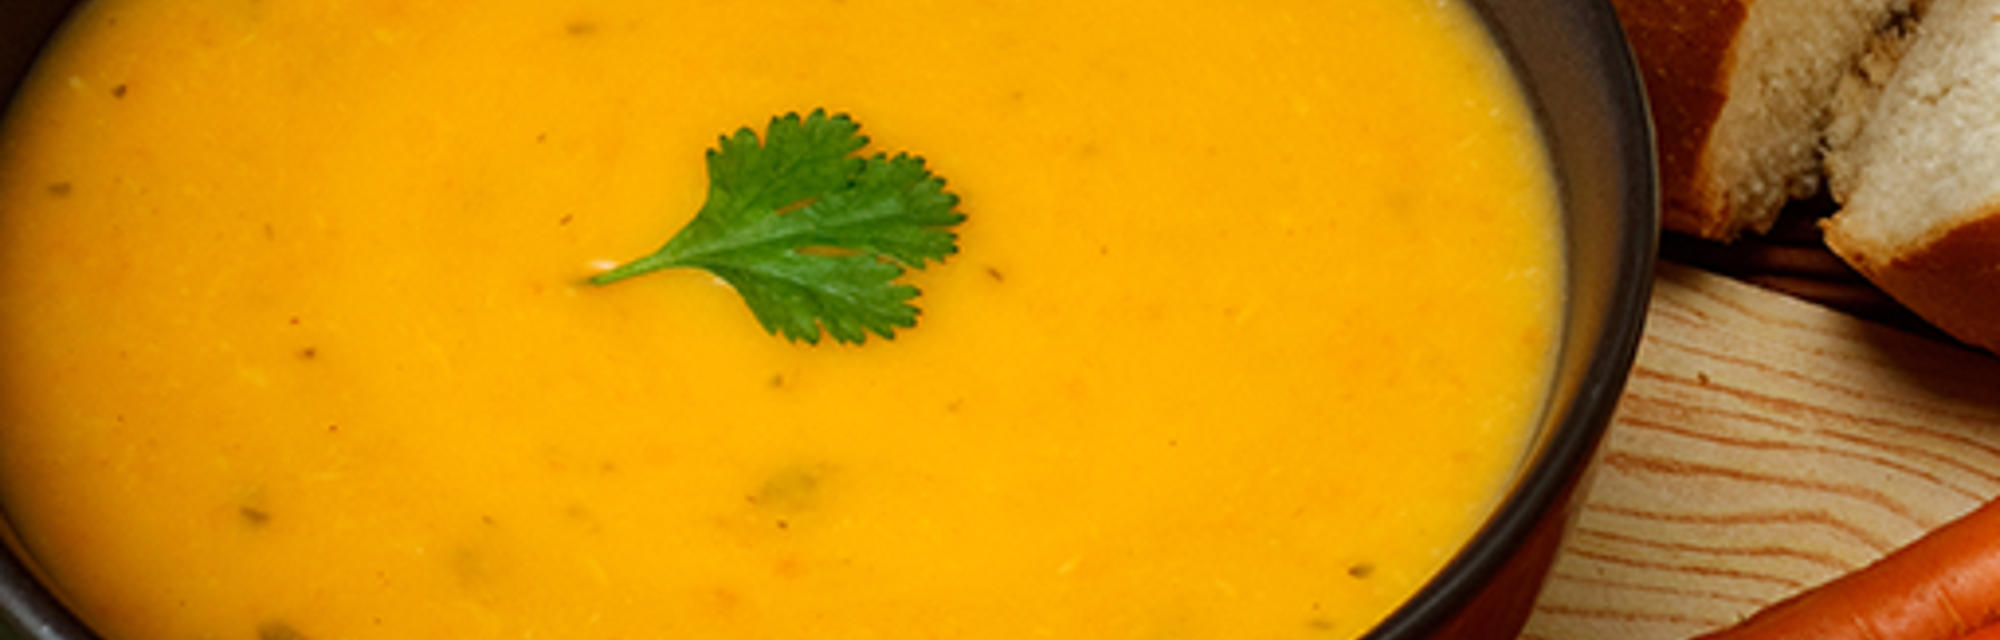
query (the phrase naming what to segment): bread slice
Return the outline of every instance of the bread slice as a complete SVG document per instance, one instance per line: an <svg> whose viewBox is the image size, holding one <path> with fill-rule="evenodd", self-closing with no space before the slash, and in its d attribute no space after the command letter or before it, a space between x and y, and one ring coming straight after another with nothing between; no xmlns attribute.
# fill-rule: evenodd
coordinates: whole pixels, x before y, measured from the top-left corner
<svg viewBox="0 0 2000 640"><path fill-rule="evenodd" d="M1612 0L1634 48L1654 112L1660 154L1664 225L1669 229L1711 239L1730 240L1746 230L1767 231L1786 202L1819 190L1822 141L1838 86L1863 53L1872 34L1909 10L1910 0Z"/></svg>
<svg viewBox="0 0 2000 640"><path fill-rule="evenodd" d="M1823 224L1828 246L1885 291L1941 329L1969 343L2000 353L2000 0L1932 0L1880 94L1842 103L1863 113L1842 116L1861 123L1852 139L1835 141L1826 161L1840 210Z"/></svg>

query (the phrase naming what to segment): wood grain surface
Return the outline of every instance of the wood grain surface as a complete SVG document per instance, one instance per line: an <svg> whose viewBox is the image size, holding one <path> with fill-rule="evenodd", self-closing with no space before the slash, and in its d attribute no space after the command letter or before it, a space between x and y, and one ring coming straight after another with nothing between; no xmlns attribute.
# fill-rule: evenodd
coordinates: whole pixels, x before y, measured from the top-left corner
<svg viewBox="0 0 2000 640"><path fill-rule="evenodd" d="M2000 359L1928 336L1878 324L1704 270L1667 262L1658 271L1649 321L1625 395L1585 486L1585 501L1522 638L1538 640L1677 640L1732 623L1763 606L1867 563L2000 493Z"/></svg>

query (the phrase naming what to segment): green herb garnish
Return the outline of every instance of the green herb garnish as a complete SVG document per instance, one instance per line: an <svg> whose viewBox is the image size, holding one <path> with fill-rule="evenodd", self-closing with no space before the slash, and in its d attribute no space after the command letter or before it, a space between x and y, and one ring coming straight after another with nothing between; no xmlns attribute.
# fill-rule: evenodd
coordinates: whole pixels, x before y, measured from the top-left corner
<svg viewBox="0 0 2000 640"><path fill-rule="evenodd" d="M709 190L706 202L694 218L655 253L593 277L589 282L602 285L662 269L692 267L709 271L735 288L767 332L816 345L823 331L841 343L864 343L869 332L893 340L895 328L912 328L920 311L910 302L921 293L916 287L895 282L909 268L920 269L957 252L956 235L950 229L965 219L956 209L958 197L943 190L944 181L927 171L923 159L906 154L857 156L868 140L850 118L818 110L803 119L796 113L771 119L762 142L748 126L722 139L707 155Z"/></svg>

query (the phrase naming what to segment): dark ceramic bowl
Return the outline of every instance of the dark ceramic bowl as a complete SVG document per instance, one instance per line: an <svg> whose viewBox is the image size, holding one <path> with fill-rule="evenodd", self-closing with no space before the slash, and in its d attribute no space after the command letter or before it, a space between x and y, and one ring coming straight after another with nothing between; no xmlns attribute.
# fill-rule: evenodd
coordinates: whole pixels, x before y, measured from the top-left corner
<svg viewBox="0 0 2000 640"><path fill-rule="evenodd" d="M1514 638L1525 623L1573 513L1579 483L1620 396L1645 318L1658 239L1658 190L1652 127L1641 81L1609 0L1469 0L1481 13L1538 114L1563 201L1569 287L1564 331L1554 384L1526 462L1505 501L1473 539L1425 588L1366 636L1367 640L1434 638Z"/></svg>
<svg viewBox="0 0 2000 640"><path fill-rule="evenodd" d="M1530 450L1504 503L1465 548L1436 578L1368 635L1369 640L1436 638L1513 638L1525 621L1569 519L1575 490L1620 396L1645 317L1658 232L1657 191L1651 128L1641 87L1620 27L1607 0L1471 0L1506 52L1541 121L1565 209L1568 288L1567 312L1555 382ZM36 578L11 545L0 557L0 639L87 640L96 638ZM0 95L11 96L41 47L77 0L0 0Z"/></svg>

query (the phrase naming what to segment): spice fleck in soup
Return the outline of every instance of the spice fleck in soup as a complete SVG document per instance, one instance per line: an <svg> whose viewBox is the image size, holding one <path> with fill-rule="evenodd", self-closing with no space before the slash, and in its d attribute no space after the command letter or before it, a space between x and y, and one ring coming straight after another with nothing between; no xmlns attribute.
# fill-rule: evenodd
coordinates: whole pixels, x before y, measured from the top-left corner
<svg viewBox="0 0 2000 640"><path fill-rule="evenodd" d="M1354 638L1434 575L1498 503L1543 403L1563 293L1557 207L1538 134L1505 66L1466 7L1435 1L705 0L472 3L443 0L93 0L76 13L10 108L0 148L0 500L48 582L89 625L113 640L404 638ZM794 342L765 333L737 292L702 270L670 270L600 288L586 279L657 247L701 210L717 136L819 108L854 119L874 152L919 154L959 200L958 253L902 279L921 290L917 324L863 344Z"/></svg>

